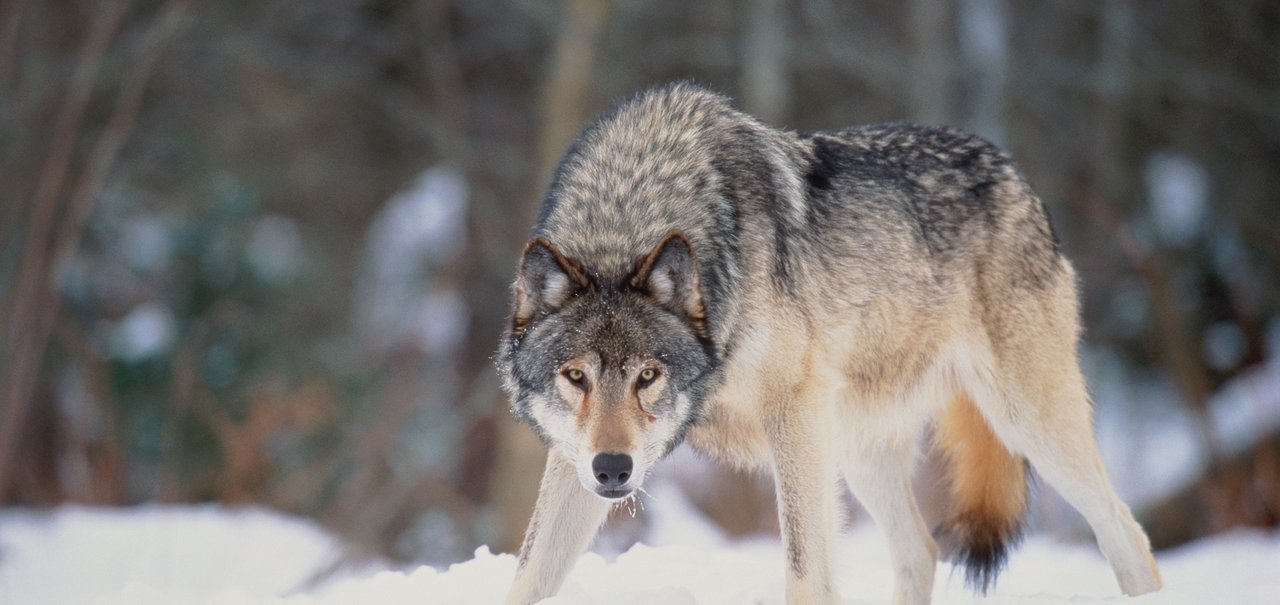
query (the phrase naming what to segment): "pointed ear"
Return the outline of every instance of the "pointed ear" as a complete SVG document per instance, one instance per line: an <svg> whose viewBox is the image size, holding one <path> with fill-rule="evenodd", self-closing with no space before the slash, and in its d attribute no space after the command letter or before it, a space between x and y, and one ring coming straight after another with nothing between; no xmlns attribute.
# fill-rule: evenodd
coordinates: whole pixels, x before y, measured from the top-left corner
<svg viewBox="0 0 1280 605"><path fill-rule="evenodd" d="M687 319L701 337L707 338L705 307L700 288L694 253L691 244L685 235L679 231L670 231L654 248L648 255L639 261L630 281L631 288L644 293L674 313Z"/></svg>
<svg viewBox="0 0 1280 605"><path fill-rule="evenodd" d="M515 286L515 298L512 331L516 334L522 334L536 316L558 310L576 293L587 288L589 283L580 263L563 255L548 241L541 237L535 237L526 244Z"/></svg>

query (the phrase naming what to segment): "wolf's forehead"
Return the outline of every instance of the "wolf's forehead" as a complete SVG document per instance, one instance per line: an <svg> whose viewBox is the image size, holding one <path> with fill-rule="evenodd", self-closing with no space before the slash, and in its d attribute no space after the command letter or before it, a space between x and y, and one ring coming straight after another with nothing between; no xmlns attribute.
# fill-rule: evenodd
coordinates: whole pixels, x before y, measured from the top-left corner
<svg viewBox="0 0 1280 605"><path fill-rule="evenodd" d="M652 357L637 350L606 346L585 348L577 351L571 356L570 361L585 365L601 372L630 371Z"/></svg>
<svg viewBox="0 0 1280 605"><path fill-rule="evenodd" d="M619 367L636 363L636 361L653 355L650 339L646 335L648 331L644 329L643 320L632 310L621 308L605 312L600 312L585 318L574 332L575 338L574 355L594 365L605 367Z"/></svg>

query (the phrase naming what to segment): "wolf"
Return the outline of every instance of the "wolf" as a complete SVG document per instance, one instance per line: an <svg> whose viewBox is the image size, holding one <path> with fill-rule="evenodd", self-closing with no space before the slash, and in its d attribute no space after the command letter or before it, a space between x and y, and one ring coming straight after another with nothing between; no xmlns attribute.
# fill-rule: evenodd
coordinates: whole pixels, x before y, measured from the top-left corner
<svg viewBox="0 0 1280 605"><path fill-rule="evenodd" d="M785 554L787 603L835 603L831 546L838 528L838 486L840 477L888 538L896 604L928 604L940 553L965 568L968 584L985 592L1001 568L1026 510L1028 464L1088 521L1125 594L1155 592L1162 584L1146 535L1110 485L1092 434L1092 411L1076 352L1080 329L1076 275L1058 245L1044 205L1007 154L981 138L948 128L893 123L806 134L774 128L733 108L728 98L686 82L641 91L586 126L556 168L517 269L510 320L495 359L515 414L532 426L550 450L507 603L526 604L554 594L615 503L636 493L658 461L681 442L728 464L773 471ZM917 445L929 426L944 460L951 510L934 532L922 520L910 486Z"/></svg>

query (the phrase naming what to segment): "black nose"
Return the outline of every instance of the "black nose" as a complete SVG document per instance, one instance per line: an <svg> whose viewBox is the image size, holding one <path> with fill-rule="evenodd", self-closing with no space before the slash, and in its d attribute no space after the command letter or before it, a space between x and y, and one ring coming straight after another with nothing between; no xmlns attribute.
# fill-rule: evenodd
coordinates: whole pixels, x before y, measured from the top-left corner
<svg viewBox="0 0 1280 605"><path fill-rule="evenodd" d="M598 454L593 460L593 471L598 481L606 487L615 488L625 484L630 477L633 466L631 457L626 454L607 454Z"/></svg>

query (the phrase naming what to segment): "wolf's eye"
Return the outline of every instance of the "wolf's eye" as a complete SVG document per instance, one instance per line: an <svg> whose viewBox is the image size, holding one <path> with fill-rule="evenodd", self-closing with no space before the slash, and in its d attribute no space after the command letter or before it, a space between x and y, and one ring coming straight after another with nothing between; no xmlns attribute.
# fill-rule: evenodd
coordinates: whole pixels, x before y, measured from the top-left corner
<svg viewBox="0 0 1280 605"><path fill-rule="evenodd" d="M581 388L584 384L585 376L583 372L575 367L564 371L563 375L572 383Z"/></svg>
<svg viewBox="0 0 1280 605"><path fill-rule="evenodd" d="M640 372L637 384L637 388L644 388L650 385L658 377L658 371L653 368L645 368Z"/></svg>

